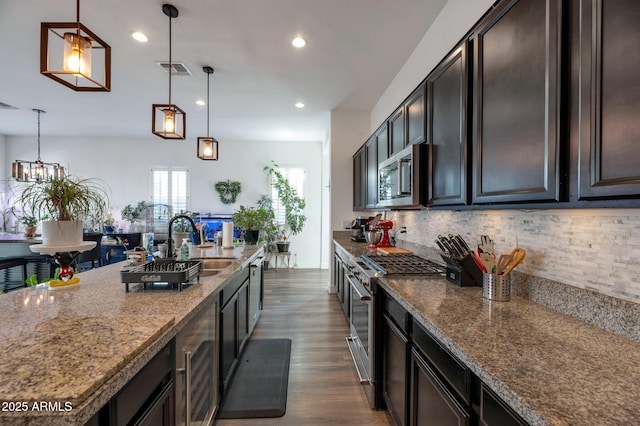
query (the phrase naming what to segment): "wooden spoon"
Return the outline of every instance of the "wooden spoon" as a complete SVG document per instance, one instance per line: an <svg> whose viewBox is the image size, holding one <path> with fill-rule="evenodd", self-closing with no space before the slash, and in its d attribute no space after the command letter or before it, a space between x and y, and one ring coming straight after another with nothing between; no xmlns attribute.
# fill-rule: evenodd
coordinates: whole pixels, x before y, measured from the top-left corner
<svg viewBox="0 0 640 426"><path fill-rule="evenodd" d="M498 261L496 265L496 274L501 276L503 272L508 265L512 258L511 254L503 254L499 256Z"/></svg>
<svg viewBox="0 0 640 426"><path fill-rule="evenodd" d="M506 275L510 273L517 265L521 263L524 259L526 255L526 251L524 249L520 248L515 248L512 252L511 254L512 258L503 272L503 275Z"/></svg>

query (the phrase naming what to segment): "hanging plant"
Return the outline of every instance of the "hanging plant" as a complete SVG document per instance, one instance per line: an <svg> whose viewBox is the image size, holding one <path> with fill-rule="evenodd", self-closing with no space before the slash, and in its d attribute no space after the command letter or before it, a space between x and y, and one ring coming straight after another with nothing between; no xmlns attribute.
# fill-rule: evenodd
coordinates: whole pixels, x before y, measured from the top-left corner
<svg viewBox="0 0 640 426"><path fill-rule="evenodd" d="M241 191L241 183L236 181L232 182L228 181L220 181L215 184L215 190L219 193L220 199L224 204L228 204L235 203L237 197Z"/></svg>

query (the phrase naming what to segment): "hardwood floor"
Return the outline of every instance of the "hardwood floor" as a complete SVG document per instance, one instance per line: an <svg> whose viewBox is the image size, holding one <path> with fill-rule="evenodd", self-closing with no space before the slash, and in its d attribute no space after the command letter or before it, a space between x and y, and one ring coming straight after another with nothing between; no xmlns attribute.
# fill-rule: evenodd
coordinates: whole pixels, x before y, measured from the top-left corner
<svg viewBox="0 0 640 426"><path fill-rule="evenodd" d="M335 295L327 292L328 270L308 269L270 270L264 272L264 302L262 314L251 338L292 338L292 346L286 414L281 418L217 420L216 426L240 425L393 425L386 411L371 410L364 393L357 381L345 340L349 332L349 327Z"/></svg>

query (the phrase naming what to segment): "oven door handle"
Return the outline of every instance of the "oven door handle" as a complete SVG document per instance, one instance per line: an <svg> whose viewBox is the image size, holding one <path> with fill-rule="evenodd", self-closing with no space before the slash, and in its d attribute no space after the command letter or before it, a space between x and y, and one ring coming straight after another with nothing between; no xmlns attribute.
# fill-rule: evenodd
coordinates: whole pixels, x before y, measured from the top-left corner
<svg viewBox="0 0 640 426"><path fill-rule="evenodd" d="M359 290L357 285L351 280L349 280L351 284L351 286L355 291L359 297L360 300L363 301L369 301L371 300L371 296L366 296L362 294Z"/></svg>
<svg viewBox="0 0 640 426"><path fill-rule="evenodd" d="M352 346L359 337L350 336L346 338L347 346L358 376L359 382L362 385L371 385L371 380L363 376L360 370L359 364L356 360L356 355Z"/></svg>

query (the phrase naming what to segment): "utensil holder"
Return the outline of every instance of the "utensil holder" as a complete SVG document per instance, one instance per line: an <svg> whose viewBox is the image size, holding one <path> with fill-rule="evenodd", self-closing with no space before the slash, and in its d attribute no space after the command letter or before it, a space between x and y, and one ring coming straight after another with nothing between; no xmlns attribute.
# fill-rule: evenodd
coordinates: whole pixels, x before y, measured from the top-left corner
<svg viewBox="0 0 640 426"><path fill-rule="evenodd" d="M510 290L511 286L510 275L499 275L487 273L483 273L483 297L490 300L501 301L505 302L510 300Z"/></svg>

